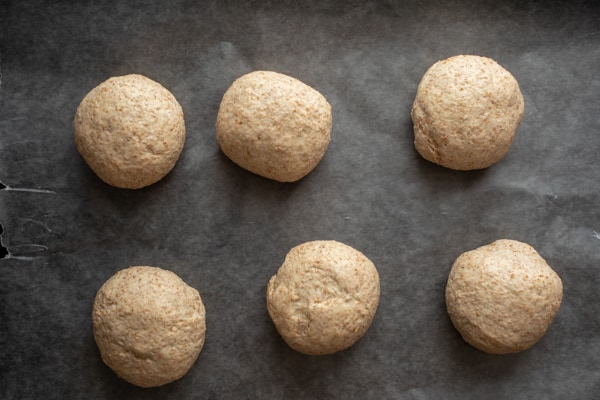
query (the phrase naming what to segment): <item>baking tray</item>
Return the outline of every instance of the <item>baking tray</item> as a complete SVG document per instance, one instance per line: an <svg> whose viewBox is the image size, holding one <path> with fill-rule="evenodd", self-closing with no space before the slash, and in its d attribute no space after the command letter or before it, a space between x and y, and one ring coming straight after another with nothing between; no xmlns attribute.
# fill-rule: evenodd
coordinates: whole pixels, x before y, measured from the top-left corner
<svg viewBox="0 0 600 400"><path fill-rule="evenodd" d="M600 213L600 111L600 9L594 2L440 1L99 1L7 1L0 8L0 219L5 257L0 260L0 397L9 399L66 398L107 399L260 399L265 398L356 399L379 398L408 399L596 399L600 392ZM200 292L207 310L207 343L193 368L181 380L159 388L141 389L122 381L102 361L93 339L90 313L96 291L114 272L131 265L155 265L172 270ZM525 99L525 115L509 153L501 162L483 171L452 171L423 160L414 149L410 111L420 78L433 63L460 53L491 57L515 75ZM444 290L449 271L458 254L504 237L530 243L562 277L565 297L556 319L542 340L523 353L499 356L485 354L465 343L454 329L445 311ZM381 278L381 302L371 328L355 346L331 356L306 356L289 349L275 330L265 306L266 285L292 247L314 239L334 239L358 249L376 264ZM314 172L296 183L277 183L242 170L219 152L214 126L221 97L235 78L254 70L271 70L293 76L321 91L333 107L332 143ZM174 94L184 109L187 133L184 150L172 173L155 185L135 191L112 188L99 180L77 153L71 123L77 106L88 91L110 76L139 73L160 82Z"/></svg>

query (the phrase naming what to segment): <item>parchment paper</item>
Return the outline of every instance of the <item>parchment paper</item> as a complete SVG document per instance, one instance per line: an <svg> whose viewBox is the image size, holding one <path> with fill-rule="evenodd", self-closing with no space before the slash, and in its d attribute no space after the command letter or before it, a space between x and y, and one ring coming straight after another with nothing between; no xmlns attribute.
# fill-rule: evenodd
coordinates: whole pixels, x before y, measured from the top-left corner
<svg viewBox="0 0 600 400"><path fill-rule="evenodd" d="M0 12L0 219L5 257L0 260L0 398L14 399L597 399L600 394L600 187L600 8L592 2L464 1L140 1L25 1L3 1ZM91 309L96 290L115 272L130 265L151 265L170 269L200 292L207 310L207 342L195 365L181 380L157 389L139 389L118 378L102 361L92 336ZM509 153L500 163L481 171L457 172L424 161L414 149L410 110L420 78L434 62L460 53L491 57L515 75L525 98L525 116ZM493 356L478 351L463 341L448 319L443 293L449 271L457 255L503 237L530 243L563 278L565 300L547 335L530 350L515 355ZM368 334L351 348L331 356L311 357L294 352L279 337L265 309L265 286L293 245L316 239L334 239L359 249L376 264L381 278L381 303ZM251 174L229 161L218 149L214 126L220 99L233 80L247 72L263 69L289 74L319 90L333 106L332 144L318 167L300 182L285 185ZM137 191L112 188L99 180L76 152L71 123L77 106L88 91L111 76L140 73L161 83L173 93L184 109L188 137L181 157L172 172L159 183Z"/></svg>

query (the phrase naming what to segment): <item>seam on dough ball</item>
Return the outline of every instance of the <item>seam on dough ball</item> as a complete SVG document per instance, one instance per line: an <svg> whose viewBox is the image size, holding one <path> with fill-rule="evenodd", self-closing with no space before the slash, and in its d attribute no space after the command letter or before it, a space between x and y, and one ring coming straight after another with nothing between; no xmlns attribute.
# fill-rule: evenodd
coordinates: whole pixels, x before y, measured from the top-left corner
<svg viewBox="0 0 600 400"><path fill-rule="evenodd" d="M351 247L335 241L315 241L304 243L290 250L278 271L269 281L267 288L267 308L276 328L287 344L297 351L311 355L322 355L335 353L351 346L365 334L372 322L378 306L380 290L378 273L372 262L361 253Z"/></svg>

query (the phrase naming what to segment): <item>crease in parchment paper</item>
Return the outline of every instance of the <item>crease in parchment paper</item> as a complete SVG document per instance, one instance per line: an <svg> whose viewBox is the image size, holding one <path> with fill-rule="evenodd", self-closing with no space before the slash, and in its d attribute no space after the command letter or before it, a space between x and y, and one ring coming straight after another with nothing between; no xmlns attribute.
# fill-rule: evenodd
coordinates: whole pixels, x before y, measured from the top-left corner
<svg viewBox="0 0 600 400"><path fill-rule="evenodd" d="M29 188L17 188L9 186L1 181L0 182L0 191L4 191L25 192L35 193L50 194L57 194L54 191L45 189Z"/></svg>

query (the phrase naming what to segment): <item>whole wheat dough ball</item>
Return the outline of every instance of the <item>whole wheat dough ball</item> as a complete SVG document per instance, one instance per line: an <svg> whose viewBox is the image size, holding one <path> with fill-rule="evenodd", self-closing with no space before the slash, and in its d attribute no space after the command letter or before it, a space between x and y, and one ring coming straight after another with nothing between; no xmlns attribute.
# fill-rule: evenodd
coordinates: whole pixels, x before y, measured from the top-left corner
<svg viewBox="0 0 600 400"><path fill-rule="evenodd" d="M490 58L470 55L459 55L435 63L424 75L418 87L411 114L414 126L414 141L416 149L425 159L449 168L459 170L469 170L486 168L502 159L510 148L524 113L524 101L517 81L509 72Z"/></svg>
<svg viewBox="0 0 600 400"><path fill-rule="evenodd" d="M173 95L165 88L158 83L144 76L133 74L125 76L113 77L91 90L84 98L78 107L74 119L74 133L77 149L94 172L105 182L118 188L136 189L150 185L158 181L171 171L179 157L183 147L185 138L185 128L183 110Z"/></svg>
<svg viewBox="0 0 600 400"><path fill-rule="evenodd" d="M104 362L120 377L135 385L142 387L152 387L164 385L180 378L192 367L202 349L205 339L205 309L198 291L189 286L173 272L155 267L143 266L136 266L119 271L103 284L96 295L92 313L94 337Z"/></svg>
<svg viewBox="0 0 600 400"><path fill-rule="evenodd" d="M300 245L291 249L277 273L269 280L267 290L267 308L276 328L288 345L299 352L311 355L320 355L331 354L350 347L364 335L373 320L379 301L380 293L379 276L374 264L363 254L349 246L335 241L312 241Z"/></svg>
<svg viewBox="0 0 600 400"><path fill-rule="evenodd" d="M255 71L238 78L224 94L218 113L216 125L216 137L221 149L226 156L241 167L256 174L281 182L291 182L299 180L313 170L323 157L329 144L332 121L331 106L319 92L296 79L279 73L267 71Z"/></svg>
<svg viewBox="0 0 600 400"><path fill-rule="evenodd" d="M494 354L502 354L520 352L531 347L543 337L556 315L562 300L562 283L559 277L539 254L529 245L518 241L502 239L460 255L455 262L449 275L446 288L446 300L447 310L454 325L465 341L482 351Z"/></svg>

